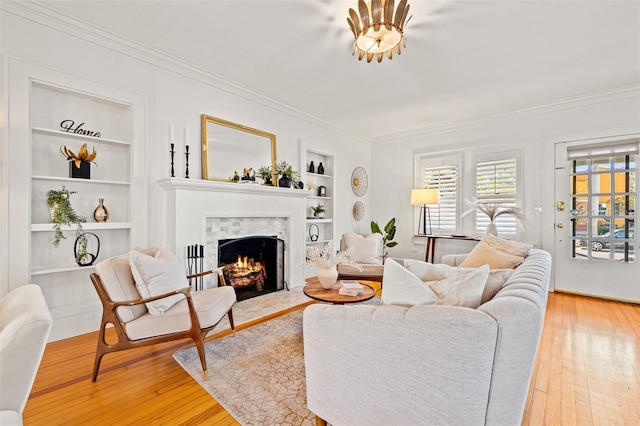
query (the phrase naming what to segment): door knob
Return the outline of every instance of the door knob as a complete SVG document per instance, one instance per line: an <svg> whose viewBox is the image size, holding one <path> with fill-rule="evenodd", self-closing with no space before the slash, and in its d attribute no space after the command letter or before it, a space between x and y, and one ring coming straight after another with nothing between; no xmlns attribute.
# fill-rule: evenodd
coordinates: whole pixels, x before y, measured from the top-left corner
<svg viewBox="0 0 640 426"><path fill-rule="evenodd" d="M564 226L564 224L562 223L557 223L557 228L563 228Z"/></svg>

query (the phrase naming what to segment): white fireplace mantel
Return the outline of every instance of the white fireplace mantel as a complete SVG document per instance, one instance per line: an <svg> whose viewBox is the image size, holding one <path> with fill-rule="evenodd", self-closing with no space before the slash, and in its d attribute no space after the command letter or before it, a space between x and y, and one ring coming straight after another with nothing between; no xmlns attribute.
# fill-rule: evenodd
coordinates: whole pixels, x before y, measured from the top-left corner
<svg viewBox="0 0 640 426"><path fill-rule="evenodd" d="M156 181L165 192L166 220L166 243L175 250L179 257L184 259L186 247L193 244L204 244L206 237L206 228L207 218L216 217L238 218L273 217L286 218L287 226L287 244L286 251L287 273L286 280L290 288L304 285L304 223L306 215L306 197L310 195L310 191L261 185L176 178L167 178ZM267 234L270 229L264 229Z"/></svg>

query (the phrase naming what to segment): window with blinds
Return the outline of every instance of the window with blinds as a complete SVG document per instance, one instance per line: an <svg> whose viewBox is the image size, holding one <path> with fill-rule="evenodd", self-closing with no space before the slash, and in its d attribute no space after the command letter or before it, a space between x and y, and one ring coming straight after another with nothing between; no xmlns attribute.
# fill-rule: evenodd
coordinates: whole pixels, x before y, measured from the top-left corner
<svg viewBox="0 0 640 426"><path fill-rule="evenodd" d="M444 231L451 232L455 232L457 225L457 206L458 164L450 164L423 168L424 188L437 188L439 191L439 204L434 206L429 206L432 226L435 231L440 232Z"/></svg>
<svg viewBox="0 0 640 426"><path fill-rule="evenodd" d="M509 158L500 160L476 162L476 195L477 203L486 204L495 204L504 207L517 207L517 158ZM499 234L516 234L516 219L510 215L501 215L493 222L496 224ZM490 218L481 211L476 211L476 231L483 234L490 222Z"/></svg>

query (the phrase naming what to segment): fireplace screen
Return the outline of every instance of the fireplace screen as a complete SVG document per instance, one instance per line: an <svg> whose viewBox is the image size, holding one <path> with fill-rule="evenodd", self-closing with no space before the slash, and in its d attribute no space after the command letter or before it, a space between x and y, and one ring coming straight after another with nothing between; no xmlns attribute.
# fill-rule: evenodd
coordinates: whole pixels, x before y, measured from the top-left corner
<svg viewBox="0 0 640 426"><path fill-rule="evenodd" d="M274 236L250 236L241 238L218 240L218 266L223 267L223 275L226 285L232 285L236 291L238 301L280 290L285 289L284 274L284 241Z"/></svg>

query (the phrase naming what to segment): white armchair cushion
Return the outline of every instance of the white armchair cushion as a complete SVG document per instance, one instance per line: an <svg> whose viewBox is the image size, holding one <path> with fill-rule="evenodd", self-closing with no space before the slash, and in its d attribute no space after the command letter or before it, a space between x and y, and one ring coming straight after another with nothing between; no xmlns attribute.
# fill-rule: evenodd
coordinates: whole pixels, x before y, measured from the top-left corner
<svg viewBox="0 0 640 426"><path fill-rule="evenodd" d="M357 263L368 264L377 264L381 265L383 262L383 239L381 234L375 233L367 235L363 235L355 233L349 232L343 235L346 248L349 253L349 259Z"/></svg>
<svg viewBox="0 0 640 426"><path fill-rule="evenodd" d="M483 292L489 273L489 267L476 268L462 274L454 275L449 277L425 281L392 259L388 259L384 267L382 303L388 305L412 306L430 304L438 304L460 306L475 308L480 306Z"/></svg>
<svg viewBox="0 0 640 426"><path fill-rule="evenodd" d="M456 267L443 264L434 264L427 262L411 259L405 259L404 263L406 268L420 278L424 282L444 279L466 274L475 270L475 268L470 268ZM515 271L512 269L491 269L482 293L481 304L485 303L493 298L512 274Z"/></svg>
<svg viewBox="0 0 640 426"><path fill-rule="evenodd" d="M141 297L146 298L162 294L189 286L185 271L176 257L168 247L163 247L156 252L155 256L150 256L138 251L130 251L129 258L132 273L136 283L136 287ZM155 315L161 315L175 304L184 299L184 295L181 294L168 297L151 302L145 303L150 314Z"/></svg>

